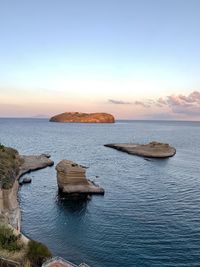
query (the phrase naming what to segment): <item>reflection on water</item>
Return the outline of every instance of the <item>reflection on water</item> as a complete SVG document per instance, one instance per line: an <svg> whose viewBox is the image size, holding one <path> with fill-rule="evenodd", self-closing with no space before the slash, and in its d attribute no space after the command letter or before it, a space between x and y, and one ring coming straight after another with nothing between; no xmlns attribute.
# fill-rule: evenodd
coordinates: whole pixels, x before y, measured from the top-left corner
<svg viewBox="0 0 200 267"><path fill-rule="evenodd" d="M171 159L169 158L144 158L145 161L153 162L151 163L154 164L158 165L163 166L167 165L169 160Z"/></svg>
<svg viewBox="0 0 200 267"><path fill-rule="evenodd" d="M89 201L88 197L87 196L80 198L79 198L75 196L67 196L63 194L58 193L57 197L57 201L56 202L58 207L62 212L71 213L71 214L75 213L81 216L87 211L87 205Z"/></svg>

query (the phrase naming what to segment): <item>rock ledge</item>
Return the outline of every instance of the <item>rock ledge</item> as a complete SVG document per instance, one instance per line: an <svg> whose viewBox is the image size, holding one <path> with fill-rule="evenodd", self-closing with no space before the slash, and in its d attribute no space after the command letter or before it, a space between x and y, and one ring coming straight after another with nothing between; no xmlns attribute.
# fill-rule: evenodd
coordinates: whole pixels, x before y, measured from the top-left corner
<svg viewBox="0 0 200 267"><path fill-rule="evenodd" d="M86 172L85 168L80 165L79 165L72 161L67 160L63 160L58 163L56 167L57 173L57 180L59 191L63 193L70 194L104 194L104 189L96 185L91 181L87 179L86 180L85 172Z"/></svg>
<svg viewBox="0 0 200 267"><path fill-rule="evenodd" d="M156 142L157 141L153 141L148 144L107 144L103 146L109 147L134 155L152 158L166 158L174 156L176 153L176 149L168 144Z"/></svg>

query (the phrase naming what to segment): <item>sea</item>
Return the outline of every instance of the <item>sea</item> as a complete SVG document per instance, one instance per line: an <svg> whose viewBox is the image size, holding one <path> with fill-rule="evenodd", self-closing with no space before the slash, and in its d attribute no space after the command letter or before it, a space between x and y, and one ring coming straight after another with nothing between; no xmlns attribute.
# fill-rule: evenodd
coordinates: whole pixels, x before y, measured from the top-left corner
<svg viewBox="0 0 200 267"><path fill-rule="evenodd" d="M0 141L3 145L14 147L22 154L28 155L33 154L49 153L56 164L51 167L28 174L33 183L22 186L19 191L18 198L22 214L22 232L30 238L42 242L48 246L54 255L62 257L78 265L83 261L91 267L200 267L200 122L154 121L118 121L114 124L100 124L56 123L50 122L46 119L5 119L0 119ZM72 160L87 167L87 177L104 188L105 196L94 196L89 200L81 201L69 200L58 195L55 165L62 159ZM148 159L128 154L103 146L108 143L146 143L152 141L158 141L171 144L178 151L174 157L167 159Z"/></svg>

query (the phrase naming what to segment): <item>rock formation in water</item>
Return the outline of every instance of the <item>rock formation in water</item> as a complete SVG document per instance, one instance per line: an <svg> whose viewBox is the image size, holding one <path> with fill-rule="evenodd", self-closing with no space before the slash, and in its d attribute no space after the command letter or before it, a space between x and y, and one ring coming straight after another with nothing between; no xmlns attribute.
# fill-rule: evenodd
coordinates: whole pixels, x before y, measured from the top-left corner
<svg viewBox="0 0 200 267"><path fill-rule="evenodd" d="M176 153L176 149L168 144L161 143L154 141L147 144L107 144L104 146L109 147L128 153L134 155L146 157L151 158L166 158L174 156Z"/></svg>
<svg viewBox="0 0 200 267"><path fill-rule="evenodd" d="M26 173L33 171L34 171L45 168L48 166L51 166L55 163L49 158L51 157L47 154L43 154L39 155L20 155L20 158L22 163L20 166L19 171L19 175L21 176Z"/></svg>
<svg viewBox="0 0 200 267"><path fill-rule="evenodd" d="M56 167L57 173L57 181L59 190L63 193L70 194L76 194L74 195L81 194L104 194L104 189L96 185L91 181L87 179L85 173L86 173L86 169L80 165L77 164L72 161L66 160L62 160L62 161L58 163Z"/></svg>
<svg viewBox="0 0 200 267"><path fill-rule="evenodd" d="M50 118L50 121L53 122L59 122L78 123L114 123L115 121L113 115L105 113L93 113L87 114L89 113L70 112L64 112L66 113L59 114Z"/></svg>
<svg viewBox="0 0 200 267"><path fill-rule="evenodd" d="M17 194L19 186L19 182L18 181L21 176L26 173L32 171L50 166L54 164L53 161L44 155L36 156L24 156L19 154L17 150L0 145L0 215L1 219L5 221L6 223L10 223L16 229L20 230L20 222L21 218L20 215L20 211L17 199Z"/></svg>

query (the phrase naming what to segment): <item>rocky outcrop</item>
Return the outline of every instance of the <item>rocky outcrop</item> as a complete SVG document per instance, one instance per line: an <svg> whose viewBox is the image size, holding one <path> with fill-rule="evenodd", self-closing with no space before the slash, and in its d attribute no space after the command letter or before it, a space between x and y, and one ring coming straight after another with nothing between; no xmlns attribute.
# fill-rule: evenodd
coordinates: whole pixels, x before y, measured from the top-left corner
<svg viewBox="0 0 200 267"><path fill-rule="evenodd" d="M84 263L79 264L81 265L75 265L75 264L68 261L62 258L58 257L53 257L55 258L52 258L43 263L42 267L88 267L90 266Z"/></svg>
<svg viewBox="0 0 200 267"><path fill-rule="evenodd" d="M49 166L51 166L55 163L50 159L49 155L43 154L39 155L29 155L31 156L22 155L20 156L21 162L21 164L19 170L19 177L20 177L24 174L29 172L34 171L48 167Z"/></svg>
<svg viewBox="0 0 200 267"><path fill-rule="evenodd" d="M114 123L115 121L113 115L105 113L93 113L87 114L89 113L70 112L67 112L54 116L51 118L50 119L51 122L60 122L77 123Z"/></svg>
<svg viewBox="0 0 200 267"><path fill-rule="evenodd" d="M156 142L154 141L147 144L107 144L104 146L109 147L128 153L134 155L146 157L151 158L166 158L174 156L176 153L176 149L168 144Z"/></svg>
<svg viewBox="0 0 200 267"><path fill-rule="evenodd" d="M66 160L62 160L62 161L58 163L56 167L57 173L57 180L59 191L66 194L76 194L74 195L81 194L104 194L104 189L96 185L91 181L87 179L85 173L86 173L86 169L80 165L77 164L72 161Z"/></svg>
<svg viewBox="0 0 200 267"><path fill-rule="evenodd" d="M2 163L6 163L6 168L3 173L11 175L5 179L3 175L0 178L0 216L4 217L4 221L10 223L15 229L20 230L20 225L21 219L19 205L17 199L17 195L19 187L19 183L18 181L21 176L26 173L32 171L47 167L53 165L53 161L44 155L36 156L23 156L19 155L17 151L9 148L3 147L0 156L0 166L2 170L3 168ZM12 154L7 154L7 148L9 152L10 151L15 151L14 155Z"/></svg>

